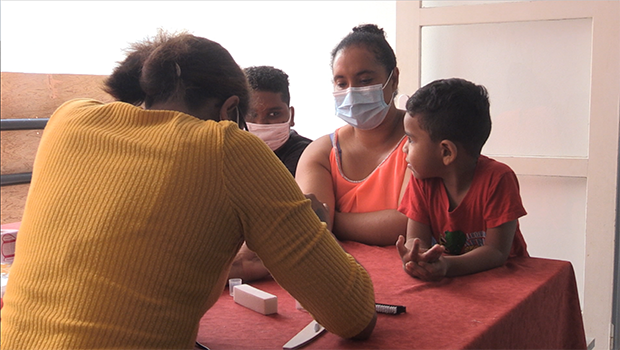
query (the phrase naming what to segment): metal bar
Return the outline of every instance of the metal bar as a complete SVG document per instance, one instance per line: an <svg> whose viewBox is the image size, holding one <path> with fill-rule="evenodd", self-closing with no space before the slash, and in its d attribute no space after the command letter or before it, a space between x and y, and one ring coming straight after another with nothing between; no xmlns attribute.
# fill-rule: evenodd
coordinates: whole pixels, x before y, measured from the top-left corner
<svg viewBox="0 0 620 350"><path fill-rule="evenodd" d="M23 119L0 119L0 130L4 131L5 130L19 130L40 129L44 129L46 125L50 118L25 118Z"/></svg>
<svg viewBox="0 0 620 350"><path fill-rule="evenodd" d="M30 182L32 177L32 172L27 173L5 174L0 175L0 186L14 185L19 184L29 183Z"/></svg>

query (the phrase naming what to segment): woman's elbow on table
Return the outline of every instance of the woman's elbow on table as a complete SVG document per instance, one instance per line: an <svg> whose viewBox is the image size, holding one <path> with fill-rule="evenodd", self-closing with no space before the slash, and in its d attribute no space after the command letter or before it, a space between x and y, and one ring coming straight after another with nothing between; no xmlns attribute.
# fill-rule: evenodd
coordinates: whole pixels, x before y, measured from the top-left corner
<svg viewBox="0 0 620 350"><path fill-rule="evenodd" d="M366 327L366 328L356 335L351 338L351 339L356 340L365 340L369 338L373 331L375 327L377 319L377 313L375 312L370 322Z"/></svg>

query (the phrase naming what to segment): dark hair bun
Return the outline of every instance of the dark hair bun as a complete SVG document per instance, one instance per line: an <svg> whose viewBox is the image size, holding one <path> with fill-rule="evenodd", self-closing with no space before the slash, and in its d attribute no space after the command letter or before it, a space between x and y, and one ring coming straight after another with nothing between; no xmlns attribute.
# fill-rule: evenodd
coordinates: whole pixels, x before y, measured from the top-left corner
<svg viewBox="0 0 620 350"><path fill-rule="evenodd" d="M344 38L340 42L333 50L331 54L331 58L332 68L337 53L345 48L354 45L358 45L366 48L374 54L377 61L386 68L387 75L396 67L396 57L390 45L386 39L386 34L383 28L379 28L376 24L362 24L353 28L351 32Z"/></svg>
<svg viewBox="0 0 620 350"><path fill-rule="evenodd" d="M354 33L355 32L366 33L379 35L385 37L385 33L383 29L378 27L376 24L364 24L357 26L352 29Z"/></svg>
<svg viewBox="0 0 620 350"><path fill-rule="evenodd" d="M146 96L140 85L139 79L141 74L143 64L146 57L142 52L133 52L127 56L127 57L119 66L115 68L112 74L106 79L105 84L104 91L113 96L116 100L136 105L140 105L145 100Z"/></svg>

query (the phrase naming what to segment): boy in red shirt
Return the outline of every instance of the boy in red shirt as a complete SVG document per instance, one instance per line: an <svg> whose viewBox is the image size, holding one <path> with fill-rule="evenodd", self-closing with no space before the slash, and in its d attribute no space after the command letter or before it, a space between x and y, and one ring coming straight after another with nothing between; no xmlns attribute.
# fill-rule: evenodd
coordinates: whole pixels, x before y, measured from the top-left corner
<svg viewBox="0 0 620 350"><path fill-rule="evenodd" d="M527 214L520 197L517 177L508 166L480 154L482 148L489 136L491 128L488 94L485 88L462 79L436 80L418 90L407 102L404 126L408 141L403 150L407 155L408 166L413 172L399 209L408 217L407 238L400 236L396 244L406 272L412 276L425 280L439 280L446 276L457 276L478 272L503 265L508 257L528 256L525 242L519 229L518 218Z"/></svg>

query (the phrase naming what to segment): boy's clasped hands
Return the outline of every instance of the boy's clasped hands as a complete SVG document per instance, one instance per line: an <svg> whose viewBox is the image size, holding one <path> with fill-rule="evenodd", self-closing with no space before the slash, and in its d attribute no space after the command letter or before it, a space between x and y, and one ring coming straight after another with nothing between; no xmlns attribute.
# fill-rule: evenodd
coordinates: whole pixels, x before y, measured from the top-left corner
<svg viewBox="0 0 620 350"><path fill-rule="evenodd" d="M447 270L447 261L442 256L445 250L444 246L436 244L428 250L422 247L422 241L418 238L406 241L404 236L400 235L396 243L396 246L402 261L404 270L411 276L427 281L437 281L446 276Z"/></svg>

